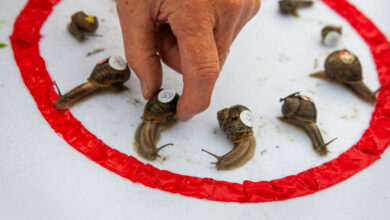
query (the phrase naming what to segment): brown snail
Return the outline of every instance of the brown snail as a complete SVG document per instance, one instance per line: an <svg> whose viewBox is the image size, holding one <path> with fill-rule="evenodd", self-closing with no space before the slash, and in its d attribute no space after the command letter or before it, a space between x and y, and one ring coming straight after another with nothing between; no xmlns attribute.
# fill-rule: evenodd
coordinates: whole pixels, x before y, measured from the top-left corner
<svg viewBox="0 0 390 220"><path fill-rule="evenodd" d="M149 160L154 160L159 157L158 152L164 148L168 146L174 144L166 144L157 148L156 146L161 130L168 127L173 125L177 121L176 116L176 107L179 97L179 96L174 90L170 89L160 89L147 103L144 109L143 117L142 118L142 123L138 127L135 134L134 144L136 153L143 158Z"/></svg>
<svg viewBox="0 0 390 220"><path fill-rule="evenodd" d="M349 51L345 49L343 50L339 50L332 53L328 56L325 62L325 71L314 73L309 76L313 77L324 78L338 81L342 83L351 89L361 98L366 101L373 103L377 101L376 95L379 90L373 92L367 87L363 81L362 68L358 57Z"/></svg>
<svg viewBox="0 0 390 220"><path fill-rule="evenodd" d="M328 46L332 47L337 45L341 37L342 33L342 27L338 26L328 25L324 27L321 32L322 39L322 43L326 46Z"/></svg>
<svg viewBox="0 0 390 220"><path fill-rule="evenodd" d="M86 83L81 84L67 93L62 95L57 86L59 97L57 101L55 101L55 106L57 110L67 109L77 102L86 97L101 91L122 91L126 89L125 82L130 78L131 72L128 66L123 58L119 56L111 56L98 63L93 70L91 74Z"/></svg>
<svg viewBox="0 0 390 220"><path fill-rule="evenodd" d="M68 25L68 30L70 34L80 41L80 42L85 40L86 38L85 37L86 33L90 36L101 36L99 35L95 35L93 34L96 30L98 27L98 20L96 16L87 15L82 11L78 11L80 12L77 12L71 16L71 21Z"/></svg>
<svg viewBox="0 0 390 220"><path fill-rule="evenodd" d="M297 12L298 8L309 7L310 7L313 5L313 1L307 0L280 0L279 3L279 8L281 13L284 14L291 14L295 16L295 17L299 17L299 15Z"/></svg>
<svg viewBox="0 0 390 220"><path fill-rule="evenodd" d="M218 156L203 149L201 150L213 156L217 159L217 162L212 162L212 164L215 164L218 170L229 170L238 168L242 166L248 162L254 155L256 146L255 139L253 136L253 131L252 129L253 125L253 121L251 113L247 107L240 105L237 105L221 110L217 113L217 116L220 128L227 134L227 138L234 143L234 147L231 151L226 154L222 156Z"/></svg>
<svg viewBox="0 0 390 220"><path fill-rule="evenodd" d="M309 97L303 96L298 92L290 95L285 98L280 99L281 103L283 100L282 111L283 117L279 117L280 120L297 126L305 130L305 131L309 136L313 144L313 148L318 154L322 156L328 154L327 146L336 139L336 138L325 144L323 138L319 129L316 125L317 111L315 105Z"/></svg>

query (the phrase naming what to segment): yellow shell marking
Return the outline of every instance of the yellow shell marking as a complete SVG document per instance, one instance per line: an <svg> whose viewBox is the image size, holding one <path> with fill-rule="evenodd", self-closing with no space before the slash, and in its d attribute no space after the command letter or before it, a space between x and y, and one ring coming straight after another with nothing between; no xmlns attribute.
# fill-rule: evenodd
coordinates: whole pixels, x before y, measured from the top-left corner
<svg viewBox="0 0 390 220"><path fill-rule="evenodd" d="M85 17L85 20L90 23L94 23L94 16L89 16Z"/></svg>

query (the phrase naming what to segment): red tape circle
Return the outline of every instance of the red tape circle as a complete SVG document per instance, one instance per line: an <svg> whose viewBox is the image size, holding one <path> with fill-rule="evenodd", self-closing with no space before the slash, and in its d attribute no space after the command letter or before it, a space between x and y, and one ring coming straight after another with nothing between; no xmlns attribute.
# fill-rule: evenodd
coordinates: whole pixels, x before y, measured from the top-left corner
<svg viewBox="0 0 390 220"><path fill-rule="evenodd" d="M47 18L59 0L29 0L27 4L16 20L11 40L14 56L24 81L31 94L35 100L42 115L57 133L74 148L92 160L113 172L134 182L142 183L146 186L173 193L179 193L183 195L217 201L248 203L263 202L289 199L314 193L338 183L352 176L377 160L390 143L390 90L387 86L380 91L377 104L368 128L357 143L337 158L321 165L298 174L270 181L263 181L257 182L245 181L241 184L214 180L210 178L201 178L176 174L169 171L158 169L149 164L144 164L132 156L129 156L109 147L91 133L68 111L56 111L52 102L59 98L53 87L53 83L46 69L45 62L39 52L40 29ZM322 0L351 24L369 46L377 67L380 83L390 82L390 45L388 41L378 28L355 7L345 0Z"/></svg>

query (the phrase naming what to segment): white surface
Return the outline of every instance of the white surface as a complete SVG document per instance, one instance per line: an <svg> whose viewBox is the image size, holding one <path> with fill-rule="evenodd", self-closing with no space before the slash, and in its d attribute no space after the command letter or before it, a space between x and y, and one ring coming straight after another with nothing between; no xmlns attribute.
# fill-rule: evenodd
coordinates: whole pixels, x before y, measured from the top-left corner
<svg viewBox="0 0 390 220"><path fill-rule="evenodd" d="M379 87L371 55L364 43L346 23L322 3L315 4L313 9L300 11L301 19L280 16L274 1L263 0L262 10L244 29L231 48L231 53L217 83L211 107L188 123L181 123L162 135L160 144L173 142L175 146L167 148L161 153L168 160L152 162L154 166L183 174L209 177L242 183L243 178L256 181L274 179L297 173L335 158L351 146L360 137L370 118L371 106L362 102L342 87L306 77L310 73L321 69L327 53L333 50L320 46L320 31L325 24L343 25L343 37L337 47L351 49L362 60L366 83L372 88ZM53 132L36 108L33 100L24 85L9 48L0 50L0 63L3 68L0 78L1 113L0 146L0 219L139 219L165 219L209 219L213 218L236 219L243 216L249 219L368 219L388 219L390 215L389 206L390 189L388 185L390 161L388 151L383 154L383 158L370 167L344 182L313 195L281 202L254 204L217 203L163 192L133 183L106 170L78 153ZM123 54L122 44L114 3L110 0L95 2L78 2L76 7L74 0L65 0L59 4L42 29L41 54L45 58L49 72L64 92L86 79L96 62L112 54ZM140 119L145 101L141 98L138 80L133 76L127 84L131 91L118 95L105 95L93 98L72 108L72 113L92 132L110 146L128 154L133 154L132 141L134 131ZM216 119L216 111L234 104L243 104L249 107L255 119L254 129L258 143L255 158L242 168L231 172L218 172L209 162L214 159L199 150L204 148L217 154L223 154L230 150L231 145L219 129ZM318 121L326 140L336 137L340 138L330 146L331 155L321 158L312 151L309 140L301 131L279 122L275 118L281 114L279 98L301 90L316 102L319 113ZM70 14L82 8L102 19L97 34L104 34L104 38L91 38L84 44L79 44L66 33L65 26ZM386 9L390 6L388 0L372 1L354 0L353 2L375 21L389 37L390 31ZM3 4L0 20L7 20L6 24L0 31L0 41L9 43L7 37L12 31L13 20L26 2L22 1L10 1ZM180 76L164 67L164 86L181 91ZM85 58L87 52L103 46L107 51ZM319 68L313 68L317 58Z"/></svg>

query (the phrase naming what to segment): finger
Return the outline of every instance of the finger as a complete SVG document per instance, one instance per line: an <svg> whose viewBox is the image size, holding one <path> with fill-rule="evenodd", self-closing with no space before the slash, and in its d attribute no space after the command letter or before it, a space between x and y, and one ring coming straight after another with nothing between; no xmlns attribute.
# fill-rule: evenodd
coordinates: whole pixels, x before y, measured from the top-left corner
<svg viewBox="0 0 390 220"><path fill-rule="evenodd" d="M178 46L176 38L173 34L169 25L169 24L165 23L165 24L158 25L157 32L157 39L159 54L163 62L179 73L182 73L181 66L180 55Z"/></svg>
<svg viewBox="0 0 390 220"><path fill-rule="evenodd" d="M230 28L225 28L218 26L214 31L214 35L218 53L219 59L220 68L222 69L230 50L230 47L232 43L235 30L234 26L228 27Z"/></svg>
<svg viewBox="0 0 390 220"><path fill-rule="evenodd" d="M206 19L202 20L197 17L193 20L177 19L173 19L170 22L173 32L177 38L181 59L181 67L183 71L183 76L184 86L181 98L179 99L177 109L177 117L183 121L187 121L194 116L194 115L203 111L209 106L213 89L220 71L218 54L213 33L213 22ZM207 17L207 15L201 15L202 18Z"/></svg>
<svg viewBox="0 0 390 220"><path fill-rule="evenodd" d="M156 39L155 24L151 15L149 6L145 1L123 0L117 1L117 8L122 30L126 57L130 67L132 68L139 79L141 84L143 95L146 99L150 98L161 86L162 80L162 72L160 60L157 54L157 46Z"/></svg>

